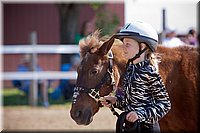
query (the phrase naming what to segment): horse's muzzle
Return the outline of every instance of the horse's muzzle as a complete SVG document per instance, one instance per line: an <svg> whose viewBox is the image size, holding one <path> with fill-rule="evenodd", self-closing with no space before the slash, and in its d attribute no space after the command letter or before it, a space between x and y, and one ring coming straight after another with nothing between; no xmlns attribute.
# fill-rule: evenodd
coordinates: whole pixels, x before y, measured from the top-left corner
<svg viewBox="0 0 200 133"><path fill-rule="evenodd" d="M71 111L71 113L70 111L72 119L79 125L88 125L92 122L93 118L91 110L87 109L85 110L79 109L75 111Z"/></svg>

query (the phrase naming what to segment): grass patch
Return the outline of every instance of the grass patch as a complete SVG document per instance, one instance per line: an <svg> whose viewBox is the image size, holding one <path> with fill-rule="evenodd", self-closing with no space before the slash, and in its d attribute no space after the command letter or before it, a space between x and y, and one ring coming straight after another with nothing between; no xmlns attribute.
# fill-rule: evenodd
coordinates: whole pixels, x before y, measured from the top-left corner
<svg viewBox="0 0 200 133"><path fill-rule="evenodd" d="M16 106L29 105L29 99L28 95L27 95L23 92L15 88L6 88L2 90L2 96L3 100L2 102L3 106ZM48 92L49 97L49 101L50 105L70 105L72 101L64 99L64 97L62 96L58 99L57 100L51 99L50 94L52 91L52 89L49 89L49 94ZM38 106L42 106L42 99L39 95L38 100Z"/></svg>

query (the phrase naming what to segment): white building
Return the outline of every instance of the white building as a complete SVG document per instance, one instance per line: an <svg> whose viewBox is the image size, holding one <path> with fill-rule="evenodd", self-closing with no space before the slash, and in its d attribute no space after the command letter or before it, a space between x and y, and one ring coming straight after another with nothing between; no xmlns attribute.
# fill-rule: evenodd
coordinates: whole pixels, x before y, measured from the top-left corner
<svg viewBox="0 0 200 133"><path fill-rule="evenodd" d="M177 32L181 34L187 33L190 28L193 28L197 30L197 6L198 0L125 0L125 23L135 20L142 20L151 24L157 31L157 32L161 32L162 30L162 10L165 9L166 11L166 26L173 27L175 27Z"/></svg>

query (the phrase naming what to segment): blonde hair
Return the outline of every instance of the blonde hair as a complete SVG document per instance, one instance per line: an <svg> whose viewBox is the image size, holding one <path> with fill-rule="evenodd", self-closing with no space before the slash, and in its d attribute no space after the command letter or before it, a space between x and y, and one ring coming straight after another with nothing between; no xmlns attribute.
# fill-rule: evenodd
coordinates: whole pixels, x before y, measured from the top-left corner
<svg viewBox="0 0 200 133"><path fill-rule="evenodd" d="M146 52L145 57L150 60L150 64L154 66L155 67L157 72L159 71L159 66L158 65L161 61L161 56L157 53L152 52L149 48Z"/></svg>

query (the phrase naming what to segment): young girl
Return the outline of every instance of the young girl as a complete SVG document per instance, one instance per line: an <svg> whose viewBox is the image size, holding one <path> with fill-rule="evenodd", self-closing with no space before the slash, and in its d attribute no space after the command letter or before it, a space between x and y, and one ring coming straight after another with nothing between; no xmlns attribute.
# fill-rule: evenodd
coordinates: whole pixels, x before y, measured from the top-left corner
<svg viewBox="0 0 200 133"><path fill-rule="evenodd" d="M155 30L149 24L139 21L135 21L137 22L127 24L122 28L118 34L116 34L116 38L122 40L125 47L125 56L128 60L127 66L126 73L124 77L123 86L122 90L124 95L116 95L116 97L110 96L106 96L102 102L104 106L108 107L112 106L105 100L108 100L116 107L124 111L129 112L126 116L126 120L130 122L134 122L136 121L140 122L141 132L160 132L160 128L158 122L163 116L167 114L171 107L171 105L168 94L166 90L162 80L158 72L153 54L157 46L158 36Z"/></svg>

